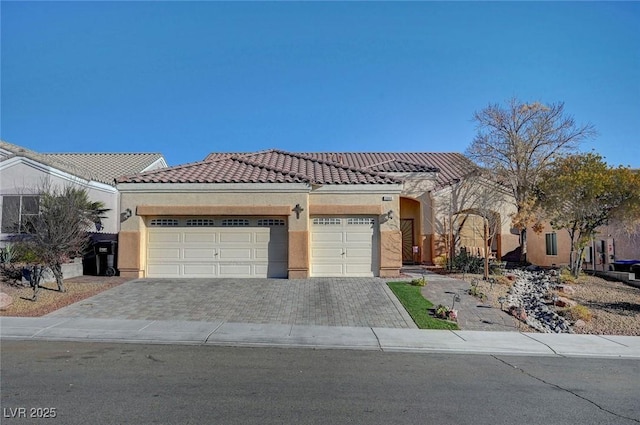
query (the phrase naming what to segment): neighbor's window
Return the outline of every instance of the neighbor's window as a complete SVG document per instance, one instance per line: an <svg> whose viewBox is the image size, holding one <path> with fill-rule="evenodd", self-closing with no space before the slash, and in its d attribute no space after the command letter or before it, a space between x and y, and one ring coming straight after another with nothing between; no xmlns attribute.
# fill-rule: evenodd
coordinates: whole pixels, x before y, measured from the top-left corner
<svg viewBox="0 0 640 425"><path fill-rule="evenodd" d="M2 216L1 229L2 233L24 233L31 219L39 214L39 196L10 195L8 196L3 196L2 203Z"/></svg>
<svg viewBox="0 0 640 425"><path fill-rule="evenodd" d="M547 233L545 234L546 242L546 255L552 256L556 256L557 254L557 235L554 231L554 233Z"/></svg>

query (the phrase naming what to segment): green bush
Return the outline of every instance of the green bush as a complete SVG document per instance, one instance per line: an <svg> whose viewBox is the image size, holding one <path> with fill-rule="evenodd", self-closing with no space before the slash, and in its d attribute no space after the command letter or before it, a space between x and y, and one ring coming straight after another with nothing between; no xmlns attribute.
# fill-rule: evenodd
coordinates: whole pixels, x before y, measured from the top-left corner
<svg viewBox="0 0 640 425"><path fill-rule="evenodd" d="M425 287L427 282L425 277L423 276L420 278L415 278L411 280L411 285L416 286Z"/></svg>
<svg viewBox="0 0 640 425"><path fill-rule="evenodd" d="M478 274L483 273L484 269L484 259L480 257L469 254L466 250L462 249L454 258L452 263L453 269L466 273L474 274Z"/></svg>

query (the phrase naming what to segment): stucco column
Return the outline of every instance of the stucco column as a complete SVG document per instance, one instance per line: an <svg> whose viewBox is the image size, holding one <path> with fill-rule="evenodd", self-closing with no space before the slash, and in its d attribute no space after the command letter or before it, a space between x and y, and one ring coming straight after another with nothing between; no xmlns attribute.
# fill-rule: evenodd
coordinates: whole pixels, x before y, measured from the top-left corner
<svg viewBox="0 0 640 425"><path fill-rule="evenodd" d="M140 266L141 238L141 233L138 231L120 231L118 238L118 268L122 277L133 278L137 278L144 277Z"/></svg>
<svg viewBox="0 0 640 425"><path fill-rule="evenodd" d="M309 230L304 230L294 231L290 230L288 234L288 279L300 279L309 277Z"/></svg>
<svg viewBox="0 0 640 425"><path fill-rule="evenodd" d="M394 277L399 275L402 264L402 232L399 230L388 230L380 232L380 243L381 247L380 264L380 277Z"/></svg>

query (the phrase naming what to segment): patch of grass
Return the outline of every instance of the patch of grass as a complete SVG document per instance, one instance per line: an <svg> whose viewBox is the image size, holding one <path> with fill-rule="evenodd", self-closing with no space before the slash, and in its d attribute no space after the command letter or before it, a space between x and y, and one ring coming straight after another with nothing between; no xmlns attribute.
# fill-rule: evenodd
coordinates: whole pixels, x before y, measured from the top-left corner
<svg viewBox="0 0 640 425"><path fill-rule="evenodd" d="M418 286L413 286L406 282L389 282L388 286L396 296L420 329L442 329L455 330L459 329L457 324L443 320L437 319L429 315L428 310L434 308L433 304L428 300L423 297Z"/></svg>

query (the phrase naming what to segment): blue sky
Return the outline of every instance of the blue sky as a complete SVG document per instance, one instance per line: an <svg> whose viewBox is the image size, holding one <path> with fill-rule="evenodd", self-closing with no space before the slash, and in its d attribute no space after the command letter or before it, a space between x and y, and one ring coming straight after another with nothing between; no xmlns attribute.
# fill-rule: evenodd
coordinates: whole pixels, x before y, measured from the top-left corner
<svg viewBox="0 0 640 425"><path fill-rule="evenodd" d="M465 151L477 133L471 116L490 103L502 103L514 96L526 101L565 102L565 110L580 123L592 123L600 133L597 139L582 146L605 156L610 164L640 168L640 2L228 2L1 2L1 138L40 152L162 152L171 165L200 160L211 151L249 151L273 148L295 151Z"/></svg>

